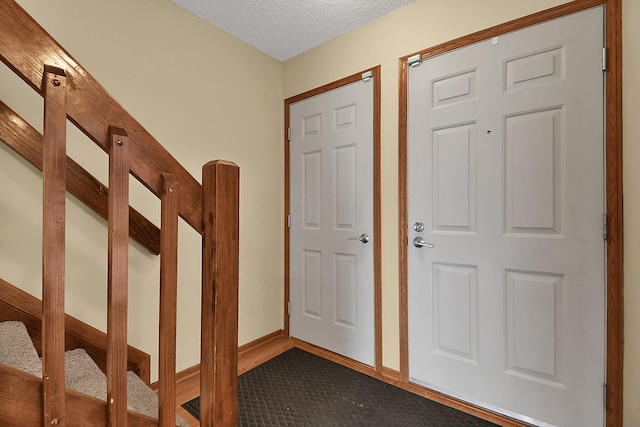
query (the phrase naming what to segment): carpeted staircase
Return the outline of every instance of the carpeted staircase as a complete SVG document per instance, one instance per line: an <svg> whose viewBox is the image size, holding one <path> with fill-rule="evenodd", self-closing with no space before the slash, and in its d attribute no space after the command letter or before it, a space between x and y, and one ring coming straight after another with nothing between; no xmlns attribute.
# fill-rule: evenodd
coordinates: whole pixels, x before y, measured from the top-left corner
<svg viewBox="0 0 640 427"><path fill-rule="evenodd" d="M42 378L42 363L24 324L16 321L0 322L0 363L16 368ZM84 349L76 349L65 352L65 383L66 387L90 396L106 401L107 380L105 375ZM135 412L158 419L158 402L157 395L135 373L128 371L127 376L128 389L127 391L128 409ZM180 416L176 415L176 424L181 427L189 426Z"/></svg>

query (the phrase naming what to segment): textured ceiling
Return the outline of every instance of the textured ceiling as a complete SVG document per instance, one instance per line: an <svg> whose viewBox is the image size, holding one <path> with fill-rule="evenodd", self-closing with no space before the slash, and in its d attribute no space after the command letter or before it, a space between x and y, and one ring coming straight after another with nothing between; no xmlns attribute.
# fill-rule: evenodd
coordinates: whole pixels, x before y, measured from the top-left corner
<svg viewBox="0 0 640 427"><path fill-rule="evenodd" d="M403 6L411 3L416 0L170 0L175 4L197 15L228 33L260 50L278 61L284 61Z"/></svg>

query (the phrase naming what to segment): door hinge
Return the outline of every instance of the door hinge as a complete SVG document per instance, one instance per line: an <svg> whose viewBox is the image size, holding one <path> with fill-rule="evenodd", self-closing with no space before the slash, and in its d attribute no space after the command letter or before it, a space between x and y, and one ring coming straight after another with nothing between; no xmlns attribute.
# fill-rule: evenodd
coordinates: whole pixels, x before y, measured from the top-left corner
<svg viewBox="0 0 640 427"><path fill-rule="evenodd" d="M288 301L287 306L287 315L291 316L291 301Z"/></svg>
<svg viewBox="0 0 640 427"><path fill-rule="evenodd" d="M407 65L412 68L415 67L420 66L423 61L421 54L417 54L412 56L407 59Z"/></svg>
<svg viewBox="0 0 640 427"><path fill-rule="evenodd" d="M362 73L361 78L362 81L366 83L367 82L373 79L373 71L368 71L364 73Z"/></svg>
<svg viewBox="0 0 640 427"><path fill-rule="evenodd" d="M291 141L291 127L288 127L287 132L287 137L288 141Z"/></svg>
<svg viewBox="0 0 640 427"><path fill-rule="evenodd" d="M605 383L603 383L603 407L606 408L607 402L607 384Z"/></svg>
<svg viewBox="0 0 640 427"><path fill-rule="evenodd" d="M606 71L607 69L608 51L607 47L603 47L602 52L602 71Z"/></svg>
<svg viewBox="0 0 640 427"><path fill-rule="evenodd" d="M291 214L287 215L287 227L290 228L291 228L291 215L289 215Z"/></svg>
<svg viewBox="0 0 640 427"><path fill-rule="evenodd" d="M607 241L606 240L608 239L608 218L606 214L604 214L603 217L603 240Z"/></svg>

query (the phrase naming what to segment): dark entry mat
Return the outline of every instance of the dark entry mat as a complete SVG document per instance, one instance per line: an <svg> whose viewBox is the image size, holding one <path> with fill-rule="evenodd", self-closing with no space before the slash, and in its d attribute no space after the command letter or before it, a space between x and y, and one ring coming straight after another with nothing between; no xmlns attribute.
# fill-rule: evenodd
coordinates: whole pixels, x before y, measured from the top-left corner
<svg viewBox="0 0 640 427"><path fill-rule="evenodd" d="M424 426L452 427L461 426L495 426L488 422L413 394L299 349L293 348L271 360L239 376L238 409L238 425L243 426L304 426L327 427ZM199 420L199 397L182 406Z"/></svg>

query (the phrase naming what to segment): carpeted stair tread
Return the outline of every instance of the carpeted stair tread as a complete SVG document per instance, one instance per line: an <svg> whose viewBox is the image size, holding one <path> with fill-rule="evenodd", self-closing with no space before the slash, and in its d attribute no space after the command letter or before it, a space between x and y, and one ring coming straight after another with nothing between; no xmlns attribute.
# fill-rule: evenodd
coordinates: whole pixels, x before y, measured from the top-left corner
<svg viewBox="0 0 640 427"><path fill-rule="evenodd" d="M26 328L23 322L15 321L5 321L0 324L0 363L13 367L42 378L42 366L41 361Z"/></svg>
<svg viewBox="0 0 640 427"><path fill-rule="evenodd" d="M83 348L65 352L65 383L66 387L102 400L106 401L107 380L105 375ZM134 372L128 371L127 376L127 409L158 419L158 402L157 395ZM176 424L181 427L189 426L182 418L176 415Z"/></svg>
<svg viewBox="0 0 640 427"><path fill-rule="evenodd" d="M128 405L129 409L135 412L155 418L158 418L158 413L159 409L158 404L158 397L156 393L148 387L146 383L141 379L132 371L127 371L127 389L128 396L132 396L136 398L129 400ZM188 423L178 415L176 413L176 424L180 427L189 427Z"/></svg>
<svg viewBox="0 0 640 427"><path fill-rule="evenodd" d="M76 349L65 352L65 386L71 389L96 398L105 401L107 400L106 385L106 377L97 365L84 349Z"/></svg>
<svg viewBox="0 0 640 427"><path fill-rule="evenodd" d="M0 322L0 363L13 367L42 378L42 362L24 324L18 321ZM76 349L65 352L65 387L104 401L107 401L107 380L105 375L84 349ZM158 419L158 396L134 372L128 371L127 376L127 408L135 412ZM176 414L176 425L182 427L190 426L180 416Z"/></svg>

